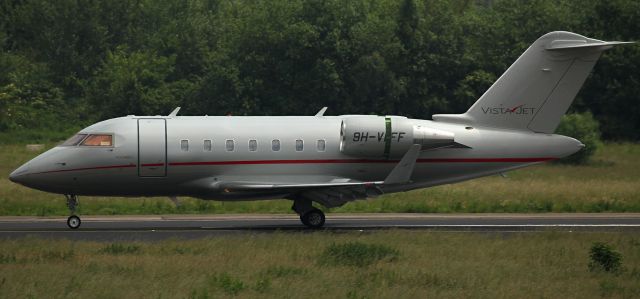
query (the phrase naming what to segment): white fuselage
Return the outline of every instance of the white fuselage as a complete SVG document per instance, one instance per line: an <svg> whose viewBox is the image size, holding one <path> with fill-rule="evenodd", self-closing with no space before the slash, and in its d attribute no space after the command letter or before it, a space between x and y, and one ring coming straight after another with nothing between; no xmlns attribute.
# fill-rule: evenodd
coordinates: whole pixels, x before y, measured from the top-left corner
<svg viewBox="0 0 640 299"><path fill-rule="evenodd" d="M384 179L399 161L400 157L367 157L344 154L340 145L343 140L352 136L341 136L341 125L345 119L374 117L378 116L300 116L278 117L208 116L161 116L147 117L130 116L102 121L79 132L87 134L99 133L113 134L113 145L108 147L57 146L30 161L11 174L12 180L36 189L63 194L120 196L192 196L201 198L223 200L242 200L281 197L288 194L280 192L247 192L239 194L216 188L215 182L246 180L301 182L325 181L332 178L346 178L363 181L379 181ZM566 156L580 149L582 144L573 138L557 135L468 126L457 124L393 117L408 124L450 132L455 135L455 142L465 146L428 149L421 151L409 183L395 186L383 186L384 192L396 192L456 182L497 173ZM279 144L279 150L274 150L274 142Z"/></svg>

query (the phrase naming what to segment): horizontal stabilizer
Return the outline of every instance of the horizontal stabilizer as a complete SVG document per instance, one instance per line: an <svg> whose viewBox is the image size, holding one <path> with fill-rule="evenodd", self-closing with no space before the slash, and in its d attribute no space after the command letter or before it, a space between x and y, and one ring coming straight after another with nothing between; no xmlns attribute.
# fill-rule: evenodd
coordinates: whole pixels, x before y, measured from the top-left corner
<svg viewBox="0 0 640 299"><path fill-rule="evenodd" d="M589 43L585 40L555 40L549 44L546 48L546 50L556 50L573 49L590 48L607 47L602 50L608 49L615 45L628 44L632 44L635 42L630 42L610 41L610 42L591 40L596 42Z"/></svg>

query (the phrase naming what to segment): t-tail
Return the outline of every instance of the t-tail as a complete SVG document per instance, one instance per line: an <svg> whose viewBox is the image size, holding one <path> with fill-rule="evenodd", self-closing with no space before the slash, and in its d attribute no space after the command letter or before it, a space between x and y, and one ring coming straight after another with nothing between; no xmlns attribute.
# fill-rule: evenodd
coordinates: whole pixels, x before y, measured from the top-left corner
<svg viewBox="0 0 640 299"><path fill-rule="evenodd" d="M533 43L477 101L463 114L440 114L432 116L435 121L451 122L490 127L545 133L553 133L603 51L611 48L616 45L630 42L607 42L589 38L570 32L557 31L545 34Z"/></svg>

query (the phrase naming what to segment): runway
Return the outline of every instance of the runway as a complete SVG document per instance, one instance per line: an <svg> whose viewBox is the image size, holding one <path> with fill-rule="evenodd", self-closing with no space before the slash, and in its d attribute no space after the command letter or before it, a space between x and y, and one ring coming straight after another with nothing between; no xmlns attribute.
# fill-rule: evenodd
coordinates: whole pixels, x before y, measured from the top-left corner
<svg viewBox="0 0 640 299"><path fill-rule="evenodd" d="M234 215L173 215L151 216L83 216L81 229L75 230L67 229L65 217L0 217L0 239L8 239L32 236L47 238L63 238L77 240L112 241L123 240L132 240L149 241L171 238L195 239L230 234L265 233L282 231L287 232L310 233L317 231L304 228L296 214L236 214ZM570 231L640 231L640 213L630 213L612 214L608 213L580 214L568 213L564 214L328 214L325 227L319 231L372 231L388 229L411 229L416 230L476 232L533 232L549 230Z"/></svg>

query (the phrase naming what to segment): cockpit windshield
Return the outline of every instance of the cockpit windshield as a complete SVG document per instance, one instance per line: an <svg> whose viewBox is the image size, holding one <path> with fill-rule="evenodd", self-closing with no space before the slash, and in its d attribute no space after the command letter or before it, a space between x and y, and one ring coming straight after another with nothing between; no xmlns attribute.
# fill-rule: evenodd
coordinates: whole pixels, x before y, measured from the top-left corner
<svg viewBox="0 0 640 299"><path fill-rule="evenodd" d="M81 146L113 146L113 140L112 135L108 134L90 134L81 144Z"/></svg>
<svg viewBox="0 0 640 299"><path fill-rule="evenodd" d="M60 145L63 146L84 146L101 147L99 146L105 147L109 147L113 146L113 134L76 134Z"/></svg>
<svg viewBox="0 0 640 299"><path fill-rule="evenodd" d="M67 139L63 144L62 142L61 146L75 146L79 144L87 135L88 134L77 134Z"/></svg>

